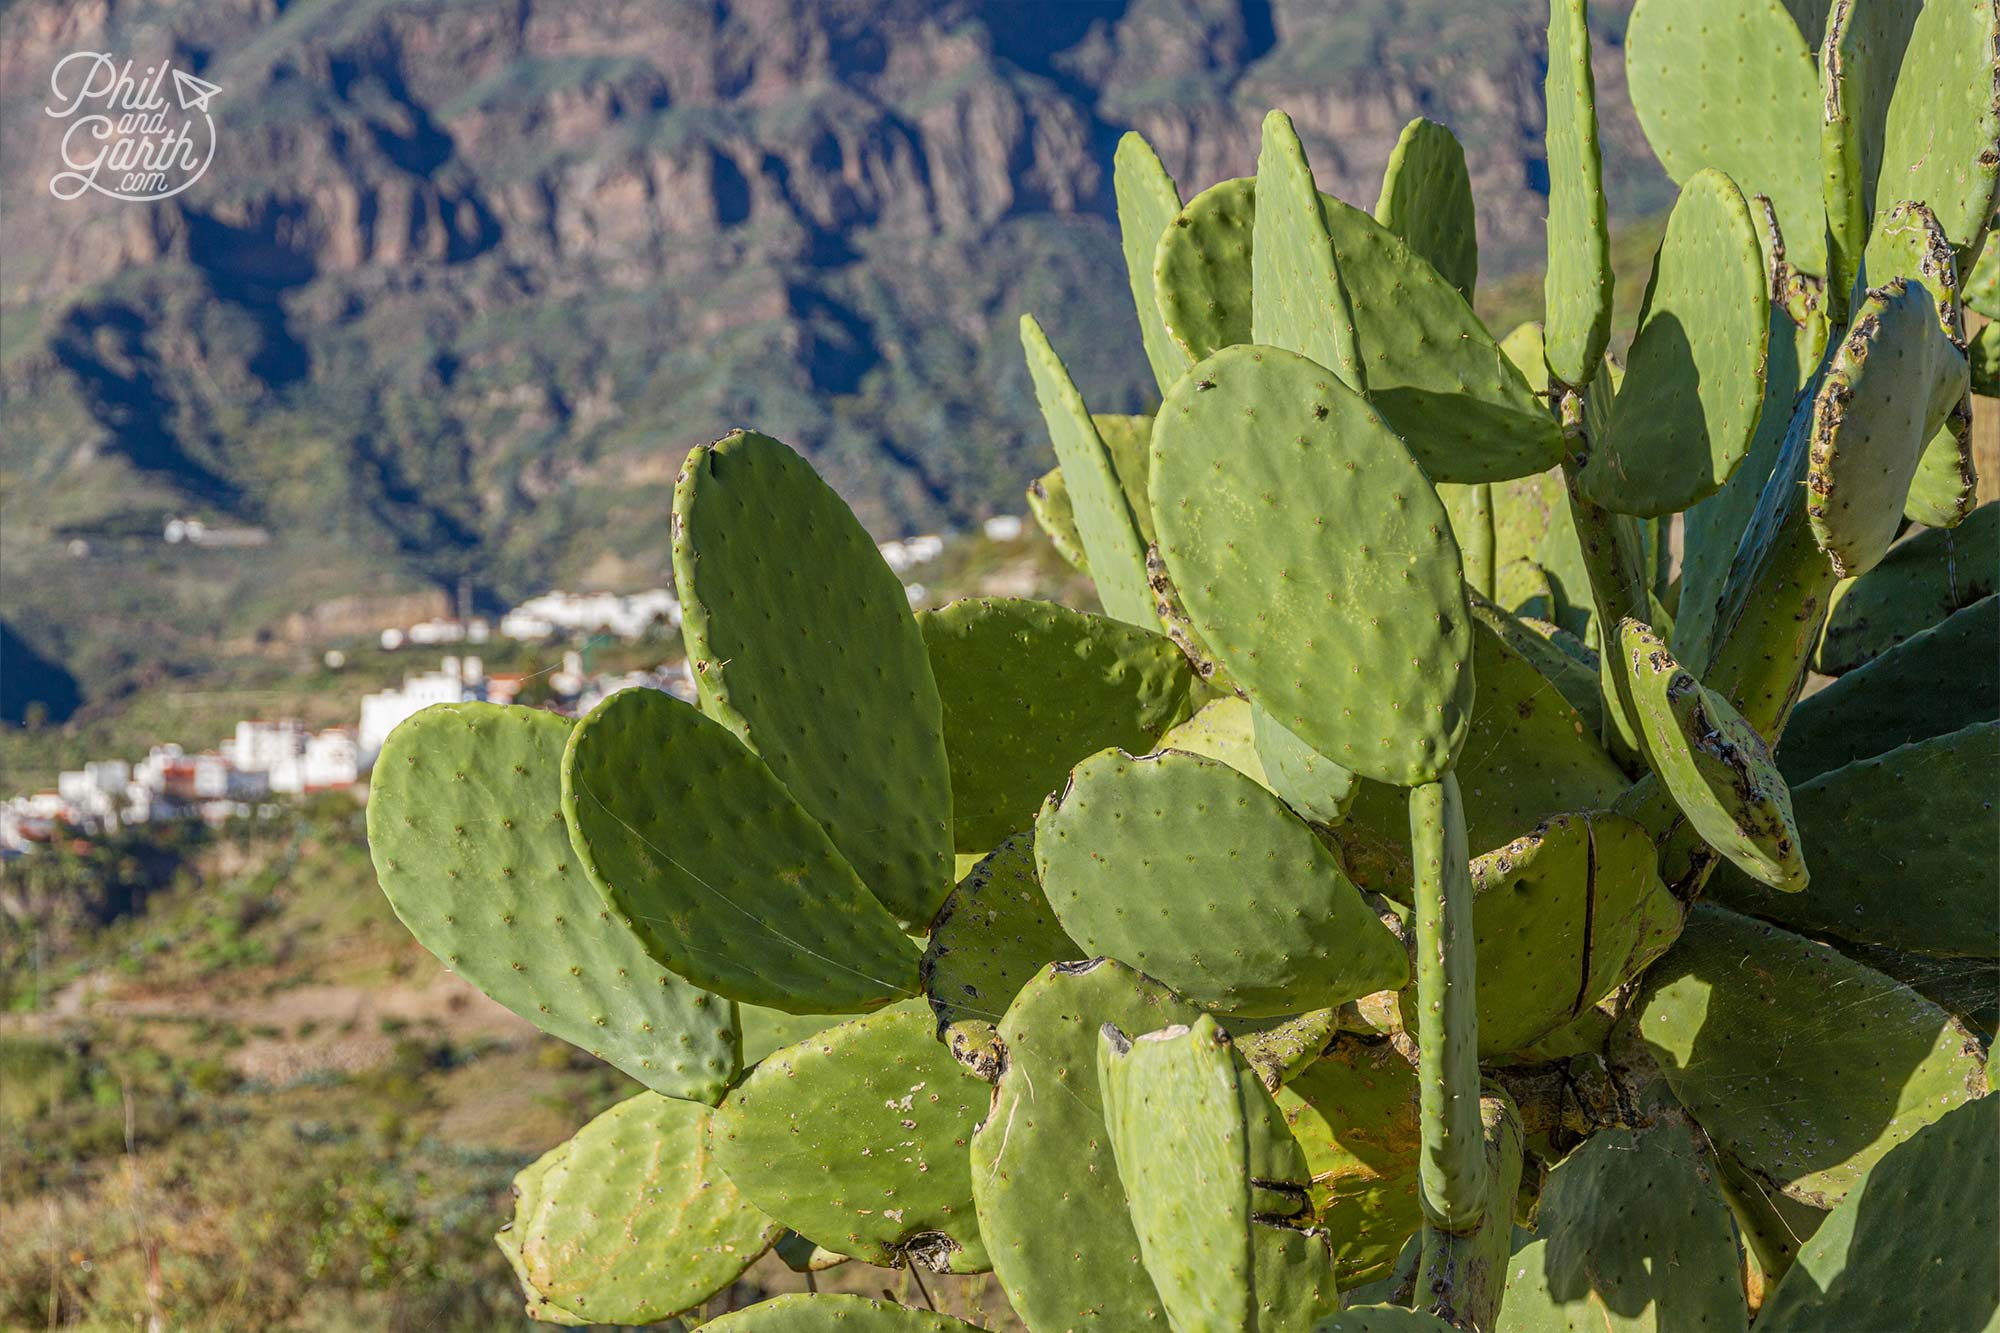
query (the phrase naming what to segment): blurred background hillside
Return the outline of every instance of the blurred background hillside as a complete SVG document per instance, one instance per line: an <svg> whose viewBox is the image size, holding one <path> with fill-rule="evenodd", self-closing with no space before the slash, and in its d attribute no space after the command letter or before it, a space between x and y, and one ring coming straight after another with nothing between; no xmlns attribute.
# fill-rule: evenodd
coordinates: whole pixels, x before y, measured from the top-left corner
<svg viewBox="0 0 2000 1333"><path fill-rule="evenodd" d="M1098 411L1143 408L1147 382L1110 217L1109 155L1121 131L1142 129L1188 193L1253 167L1258 118L1277 105L1297 120L1324 187L1369 207L1397 132L1418 114L1445 122L1465 141L1478 202L1483 276L1490 281L1538 262L1546 174L1541 144L1542 6L1529 0L687 0L612 2L443 0L19 0L0 11L0 176L6 195L0 350L7 419L0 455L6 722L39 700L50 723L164 684L188 688L222 662L270 660L426 606L493 610L548 587L639 589L667 576L667 496L686 448L749 424L800 447L883 538L1021 510L1021 486L1048 464L1015 334L1019 312L1037 310ZM48 193L63 123L41 114L54 62L75 49L167 58L217 84L215 166L187 193L152 205ZM1671 198L1622 95L1621 1L1594 6L1614 221L1651 217ZM174 516L260 544L162 542Z"/></svg>
<svg viewBox="0 0 2000 1333"><path fill-rule="evenodd" d="M920 602L973 592L1089 598L1024 514L1023 486L1051 463L1016 340L1020 312L1039 315L1097 411L1145 410L1149 389L1110 210L1110 152L1131 127L1154 142L1185 194L1253 168L1257 121L1273 105L1295 117L1324 188L1369 207L1396 135L1419 114L1447 123L1466 146L1479 209L1482 311L1499 331L1537 314L1544 190L1540 0L402 0L17 0L0 7L0 785L32 850L0 861L0 1328L494 1329L521 1319L493 1233L513 1171L631 1088L621 1075L533 1031L446 973L398 927L370 872L356 797L372 728L427 699L471 693L577 706L621 683L680 687L665 516L684 451L744 424L804 451L870 525ZM186 193L154 204L50 196L62 124L42 114L55 62L78 49L174 64L218 85L214 166ZM1623 305L1635 306L1669 192L1622 94L1623 0L1592 6ZM976 1281L934 1295L967 1314L983 1299ZM134 821L131 792L185 817ZM749 1284L797 1283L768 1259Z"/></svg>

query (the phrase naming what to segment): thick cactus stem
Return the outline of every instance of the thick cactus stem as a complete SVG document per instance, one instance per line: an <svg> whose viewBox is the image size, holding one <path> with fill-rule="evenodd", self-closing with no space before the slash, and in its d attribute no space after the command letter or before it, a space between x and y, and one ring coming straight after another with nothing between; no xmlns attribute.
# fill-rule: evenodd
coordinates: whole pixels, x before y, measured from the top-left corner
<svg viewBox="0 0 2000 1333"><path fill-rule="evenodd" d="M1479 1224L1468 1232L1454 1233L1427 1224L1422 1233L1420 1263L1415 1291L1417 1306L1453 1327L1485 1333L1496 1326L1506 1282L1513 1227L1512 1205L1522 1174L1524 1137L1521 1116L1507 1094L1495 1088L1478 1102L1482 1139L1480 1148L1490 1175L1487 1209Z"/></svg>
<svg viewBox="0 0 2000 1333"><path fill-rule="evenodd" d="M1483 597L1493 599L1496 595L1496 534L1492 483L1481 483L1468 488L1467 531L1460 542L1466 582Z"/></svg>
<svg viewBox="0 0 2000 1333"><path fill-rule="evenodd" d="M1466 1233L1477 1227L1488 1203L1493 1170L1482 1145L1478 1060L1473 895L1462 803L1456 776L1449 770L1439 781L1412 788L1408 799L1413 852L1421 1127L1420 1202L1429 1224L1443 1231Z"/></svg>

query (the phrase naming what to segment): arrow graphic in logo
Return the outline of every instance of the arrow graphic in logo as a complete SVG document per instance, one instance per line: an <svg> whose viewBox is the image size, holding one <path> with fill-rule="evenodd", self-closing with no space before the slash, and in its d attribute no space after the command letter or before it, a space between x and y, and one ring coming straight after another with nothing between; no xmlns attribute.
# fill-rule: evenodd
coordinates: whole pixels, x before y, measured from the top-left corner
<svg viewBox="0 0 2000 1333"><path fill-rule="evenodd" d="M222 91L219 86L175 68L172 72L178 99L183 110L194 109L208 113L210 99Z"/></svg>

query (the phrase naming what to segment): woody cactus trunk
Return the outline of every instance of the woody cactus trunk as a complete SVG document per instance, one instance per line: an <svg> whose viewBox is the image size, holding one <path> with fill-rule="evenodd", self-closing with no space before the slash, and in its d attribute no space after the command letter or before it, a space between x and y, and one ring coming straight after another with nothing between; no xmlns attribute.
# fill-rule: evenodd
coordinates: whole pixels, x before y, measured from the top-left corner
<svg viewBox="0 0 2000 1333"><path fill-rule="evenodd" d="M1624 42L1632 98L1661 161L1681 184L1636 324L1617 344L1585 3L1553 0L1549 23L1547 320L1495 337L1474 314L1474 207L1458 142L1421 119L1403 134L1372 213L1321 193L1288 118L1271 113L1254 173L1186 198L1135 134L1118 147L1115 182L1131 297L1161 400L1151 417L1094 415L1032 317L1021 336L1058 465L1029 494L1054 543L1093 578L1103 612L980 598L919 615L841 500L782 442L739 430L687 457L671 521L698 707L650 690L616 693L581 720L480 703L429 708L394 733L376 769L369 832L383 888L420 941L496 1000L646 1087L523 1171L502 1243L535 1316L558 1323L644 1323L699 1309L771 1247L802 1272L848 1263L992 1274L1028 1330L1209 1330L1982 1329L2000 1319L1998 1103L1988 1092L2000 939L1996 508L1974 506L1969 389L1991 387L1991 348L1967 347L1965 308L2000 317L1987 239L2000 163L1993 0L1638 0ZM799 1294L721 1317L715 1330L945 1330L959 1320L857 1296Z"/></svg>

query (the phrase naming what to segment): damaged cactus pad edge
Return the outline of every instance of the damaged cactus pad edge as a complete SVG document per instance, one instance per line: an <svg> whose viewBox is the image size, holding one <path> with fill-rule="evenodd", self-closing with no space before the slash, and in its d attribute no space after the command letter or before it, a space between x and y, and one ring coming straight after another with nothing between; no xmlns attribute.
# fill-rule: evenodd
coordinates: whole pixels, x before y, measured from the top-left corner
<svg viewBox="0 0 2000 1333"><path fill-rule="evenodd" d="M803 1333L1073 1333L1989 1330L2000 1326L2000 1110L1989 1085L2000 1000L2000 552L1968 443L1996 262L1987 239L2000 172L2000 6L1988 1L1639 0L1595 36L1585 0L1549 2L1547 323L1489 330L1476 312L1475 171L1451 126L1412 122L1371 202L1322 192L1312 164L1348 150L1276 110L1230 180L1186 179L1184 146L1125 135L1112 160L1122 269L1101 274L1104 324L1140 328L1126 355L1158 384L1153 402L1090 402L1063 358L1100 358L1076 326L1022 316L1023 402L1046 434L1030 507L1096 598L1077 607L987 596L920 612L808 450L743 429L687 453L667 525L697 698L629 689L574 720L511 705L437 705L396 730L375 769L367 822L379 881L403 923L450 969L522 1018L629 1076L629 1097L521 1170L500 1243L534 1319ZM1596 83L1622 58L1637 120L1681 193L1642 300L1613 303L1603 172Z"/></svg>

